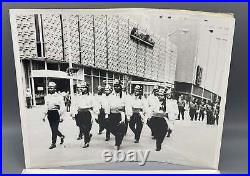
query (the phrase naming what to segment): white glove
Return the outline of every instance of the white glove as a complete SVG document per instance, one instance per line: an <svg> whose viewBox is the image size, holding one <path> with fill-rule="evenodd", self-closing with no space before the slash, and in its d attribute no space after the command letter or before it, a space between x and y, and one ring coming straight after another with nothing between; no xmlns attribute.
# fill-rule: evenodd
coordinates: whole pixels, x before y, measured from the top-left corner
<svg viewBox="0 0 250 176"><path fill-rule="evenodd" d="M122 118L121 123L123 123L125 122L125 113L123 112L121 112L121 120Z"/></svg>
<svg viewBox="0 0 250 176"><path fill-rule="evenodd" d="M139 112L139 113L141 117L142 123L144 123L144 119L145 117L143 113L144 112Z"/></svg>
<svg viewBox="0 0 250 176"><path fill-rule="evenodd" d="M105 119L109 118L108 117L108 114L105 114Z"/></svg>

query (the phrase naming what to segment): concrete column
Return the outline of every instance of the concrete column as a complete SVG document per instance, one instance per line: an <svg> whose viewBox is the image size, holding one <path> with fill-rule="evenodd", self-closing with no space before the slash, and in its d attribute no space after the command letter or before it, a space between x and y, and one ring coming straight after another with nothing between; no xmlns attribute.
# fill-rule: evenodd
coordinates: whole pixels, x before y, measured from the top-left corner
<svg viewBox="0 0 250 176"><path fill-rule="evenodd" d="M91 92L93 96L93 91L94 93L93 88L94 88L93 83L93 69L91 67Z"/></svg>
<svg viewBox="0 0 250 176"><path fill-rule="evenodd" d="M34 79L31 75L30 79L31 77L31 83L32 93L32 97L33 105L36 106L35 93L35 87L34 83ZM30 71L32 71L32 60L30 60Z"/></svg>
<svg viewBox="0 0 250 176"><path fill-rule="evenodd" d="M45 80L45 84L46 96L48 93L48 77L46 75ZM45 71L47 71L47 61L45 59Z"/></svg>
<svg viewBox="0 0 250 176"><path fill-rule="evenodd" d="M70 76L70 94L73 95L74 95L73 81L73 76ZM72 62L70 58L69 61L69 68L72 68Z"/></svg>
<svg viewBox="0 0 250 176"><path fill-rule="evenodd" d="M108 71L106 71L106 84L108 84Z"/></svg>
<svg viewBox="0 0 250 176"><path fill-rule="evenodd" d="M101 75L100 74L100 70L98 71L99 75L98 73L99 78L98 76L99 86L101 85L101 81L100 77Z"/></svg>

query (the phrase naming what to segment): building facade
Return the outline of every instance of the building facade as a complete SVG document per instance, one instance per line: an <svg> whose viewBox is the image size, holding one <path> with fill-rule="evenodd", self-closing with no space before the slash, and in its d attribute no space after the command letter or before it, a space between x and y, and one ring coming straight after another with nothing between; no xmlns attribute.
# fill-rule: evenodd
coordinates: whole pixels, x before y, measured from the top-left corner
<svg viewBox="0 0 250 176"><path fill-rule="evenodd" d="M178 49L175 77L175 90L177 94L183 94L187 96L187 98L195 97L197 98L215 101L223 96L226 96L222 87L228 84L224 78L228 78L228 65L230 65L230 54L223 51L227 49L229 43L231 42L232 30L232 20L231 15L218 15L199 12L188 12L175 14L177 13L169 11L161 15L157 12L153 12L147 21L149 22L148 26L158 26L157 28L153 28L153 31L159 35L167 37Z"/></svg>
<svg viewBox="0 0 250 176"><path fill-rule="evenodd" d="M143 85L144 94L149 94L152 90L154 84L161 84L173 87L175 79L176 68L177 50L176 46L169 41L167 37L157 35L144 28L139 24L132 20L118 15L90 15L78 13L76 14L65 14L31 13L25 14L21 13L15 16L19 54L20 63L22 66L22 79L23 89L24 96L27 89L31 89L32 95L33 105L39 104L43 104L43 98L48 92L47 85L49 81L56 81L58 91L74 93L77 82L85 81L89 84L90 92L95 95L98 85L104 86L107 84L112 84L114 79L120 79L124 85L128 88L128 92L133 92L133 87L135 83ZM150 37L153 42L153 46L144 40L145 36ZM138 36L131 38L131 31L136 28Z"/></svg>

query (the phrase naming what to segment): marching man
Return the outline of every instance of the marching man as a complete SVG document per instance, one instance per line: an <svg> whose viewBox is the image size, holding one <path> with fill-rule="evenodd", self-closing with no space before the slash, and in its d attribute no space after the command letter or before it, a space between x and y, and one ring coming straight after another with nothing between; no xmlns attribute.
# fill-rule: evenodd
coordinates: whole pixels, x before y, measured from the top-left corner
<svg viewBox="0 0 250 176"><path fill-rule="evenodd" d="M94 105L95 103L94 108L95 111L98 115L98 119L97 117L96 121L99 125L99 130L98 134L102 134L102 132L104 129L104 128L100 123L101 120L105 118L105 114L104 109L102 106L103 99L104 97L103 92L103 88L100 86L98 86L98 91L96 96L94 96L95 101Z"/></svg>
<svg viewBox="0 0 250 176"><path fill-rule="evenodd" d="M109 96L108 100L108 104L105 108L105 125L107 130L115 136L115 149L118 150L120 149L120 146L124 137L126 129L125 118L125 102L122 96L122 89L121 84L119 80L115 79L114 82L114 92L110 95Z"/></svg>
<svg viewBox="0 0 250 176"><path fill-rule="evenodd" d="M87 85L86 82L82 82L84 83L77 84L77 88L78 94L72 99L73 101L71 115L76 122L76 125L79 127L80 131L79 137L81 138L83 134L84 138L84 144L83 148L85 148L89 147L89 145L92 135L90 133L92 126L92 118L91 111L93 108L92 98L89 94L89 90Z"/></svg>
<svg viewBox="0 0 250 176"><path fill-rule="evenodd" d="M105 124L109 121L107 121L108 117L108 113L105 113L105 109L106 111L110 111L109 106L109 96L112 92L112 89L110 85L108 83L105 87L105 90L104 88L105 95L103 96L101 104L102 104L102 108L104 109L104 120L103 118L99 119L99 123L105 128L106 128L106 137L105 141L109 141L110 139L110 132L107 127L107 124Z"/></svg>
<svg viewBox="0 0 250 176"><path fill-rule="evenodd" d="M150 105L149 109L151 114L150 117L152 118L149 118L147 123L153 133L156 140L156 151L160 151L161 150L161 146L166 135L168 131L168 126L167 122L165 118L167 118L166 109L165 95L164 94L165 90L164 89L160 89L158 93L158 99L151 99L149 103Z"/></svg>
<svg viewBox="0 0 250 176"><path fill-rule="evenodd" d="M58 126L59 128L59 123L63 121L62 118L61 118L65 110L65 107L63 97L57 93L56 92L56 84L53 82L49 82L48 87L48 95L45 96L45 108L46 106L45 116L43 119L44 123L46 115L50 125L52 136L52 143L49 149L57 148L56 147L57 136L59 136L61 140L60 143L61 145L62 143L63 145L65 136L59 131Z"/></svg>
<svg viewBox="0 0 250 176"><path fill-rule="evenodd" d="M147 100L148 100L148 103L149 109L153 109L155 106L155 104L153 103L158 102L158 92L159 90L158 86L154 86L153 89L152 94L150 94ZM149 126L152 124L150 123L149 122L149 118L147 121L147 124L150 128L151 130L151 133L152 139L155 139L154 134L151 127Z"/></svg>
<svg viewBox="0 0 250 176"><path fill-rule="evenodd" d="M171 134L174 127L174 122L176 119L178 115L178 107L177 100L173 98L173 93L172 95L171 89L167 89L169 90L166 93L166 112L168 116L167 121L169 126L168 130L167 137L170 137L170 133Z"/></svg>
<svg viewBox="0 0 250 176"><path fill-rule="evenodd" d="M134 143L139 143L139 141L141 133L143 126L145 115L145 113L147 109L147 105L146 101L142 96L142 90L140 86L138 85L136 85L134 91L134 95L135 96L131 97L131 102L130 100L131 106L130 104L131 108L132 114L129 121L129 126L130 128L133 132L135 136L135 140Z"/></svg>

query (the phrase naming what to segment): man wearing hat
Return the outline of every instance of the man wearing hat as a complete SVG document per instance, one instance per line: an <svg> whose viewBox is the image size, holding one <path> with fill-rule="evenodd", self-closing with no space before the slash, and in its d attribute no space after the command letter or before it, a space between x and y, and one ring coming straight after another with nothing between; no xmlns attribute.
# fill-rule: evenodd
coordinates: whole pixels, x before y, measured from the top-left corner
<svg viewBox="0 0 250 176"><path fill-rule="evenodd" d="M184 96L182 95L180 95L178 101L178 108L179 112L177 120L179 120L181 119L180 115L181 117L182 115L182 120L184 120L185 104Z"/></svg>
<svg viewBox="0 0 250 176"><path fill-rule="evenodd" d="M206 106L204 100L200 102L202 103L199 105L199 122L200 120L203 121L205 116L205 112Z"/></svg>
<svg viewBox="0 0 250 176"><path fill-rule="evenodd" d="M114 86L114 92L110 95L109 96L108 100L108 104L105 108L106 117L108 117L107 121L106 122L106 129L110 131L115 137L115 149L119 150L124 136L125 134L126 127L125 122L125 102L122 96L122 89L121 84L119 80L115 79L113 84Z"/></svg>
<svg viewBox="0 0 250 176"><path fill-rule="evenodd" d="M128 107L129 105L131 96L127 93L127 88L123 83L122 85L122 96L125 102L125 107ZM126 113L125 115L125 122L126 126L125 135L127 134L127 131L129 124L128 118Z"/></svg>
<svg viewBox="0 0 250 176"><path fill-rule="evenodd" d="M45 115L46 115L50 125L52 136L52 143L49 149L57 148L56 147L57 136L59 136L61 140L60 143L61 145L62 143L63 145L65 136L59 131L58 126L59 128L59 123L62 122L62 118L61 117L63 114L65 110L65 107L63 97L57 93L56 92L56 86L55 82L49 82L48 85L48 95L45 96L45 104L46 108ZM43 119L43 121L45 121L45 116Z"/></svg>
<svg viewBox="0 0 250 176"><path fill-rule="evenodd" d="M213 105L211 101L209 99L208 102L206 106L206 111L207 119L207 123L208 125L212 125L213 121Z"/></svg>
<svg viewBox="0 0 250 176"><path fill-rule="evenodd" d="M147 109L147 105L146 101L143 97L143 94L141 86L137 85L136 85L134 89L134 94L131 98L130 103L131 112L127 112L130 114L131 114L129 121L129 126L130 128L133 132L135 136L135 140L134 143L139 143L139 141L141 133L143 126L145 115Z"/></svg>
<svg viewBox="0 0 250 176"><path fill-rule="evenodd" d="M97 117L96 121L99 125L99 130L98 134L102 134L102 132L104 129L104 128L100 123L101 120L105 118L105 114L104 110L102 106L102 100L104 96L103 95L103 88L102 86L98 86L97 96L96 94L94 97L94 105L95 103L94 108L95 111L98 115L98 119Z"/></svg>
<svg viewBox="0 0 250 176"><path fill-rule="evenodd" d="M105 87L104 91L105 93L104 97L102 99L102 107L104 110L105 116L105 118L104 119L100 119L99 121L100 125L101 123L103 127L106 128L106 136L105 141L109 141L110 139L110 132L108 128L108 113L105 112L105 111L109 112L110 111L109 108L109 96L112 92L112 88L108 83Z"/></svg>
<svg viewBox="0 0 250 176"><path fill-rule="evenodd" d="M158 98L159 85L158 87L156 84L153 88L152 94L150 94L147 100L149 101L147 103L149 107L150 108L154 107L154 103L159 101ZM152 129L151 132L152 139L155 139ZM150 127L150 125L152 123L148 123L149 119L148 118L147 123Z"/></svg>
<svg viewBox="0 0 250 176"><path fill-rule="evenodd" d="M174 123L178 115L178 107L177 100L173 98L173 93L172 95L171 89L168 89L166 92L166 112L168 116L167 120L166 118L169 127L168 130L167 137L170 137L170 133L171 134L174 127Z"/></svg>
<svg viewBox="0 0 250 176"><path fill-rule="evenodd" d="M89 94L89 91L88 86L86 82L81 83L77 84L77 88L78 94L73 98L71 116L75 119L76 123L80 130L80 134L79 137L84 136L84 144L83 148L85 148L89 147L89 145L92 135L90 133L92 126L92 118L91 111L93 108L93 103L92 98Z"/></svg>
<svg viewBox="0 0 250 176"><path fill-rule="evenodd" d="M26 94L26 98L27 108L31 108L32 107L31 104L32 96L30 88L27 88Z"/></svg>
<svg viewBox="0 0 250 176"><path fill-rule="evenodd" d="M158 101L154 101L149 108L151 118L147 121L149 122L147 123L153 133L156 140L156 151L160 151L161 150L161 146L166 135L168 131L168 126L167 122L165 118L167 118L165 102L165 97L164 93L165 91L164 89L160 89L158 93Z"/></svg>

